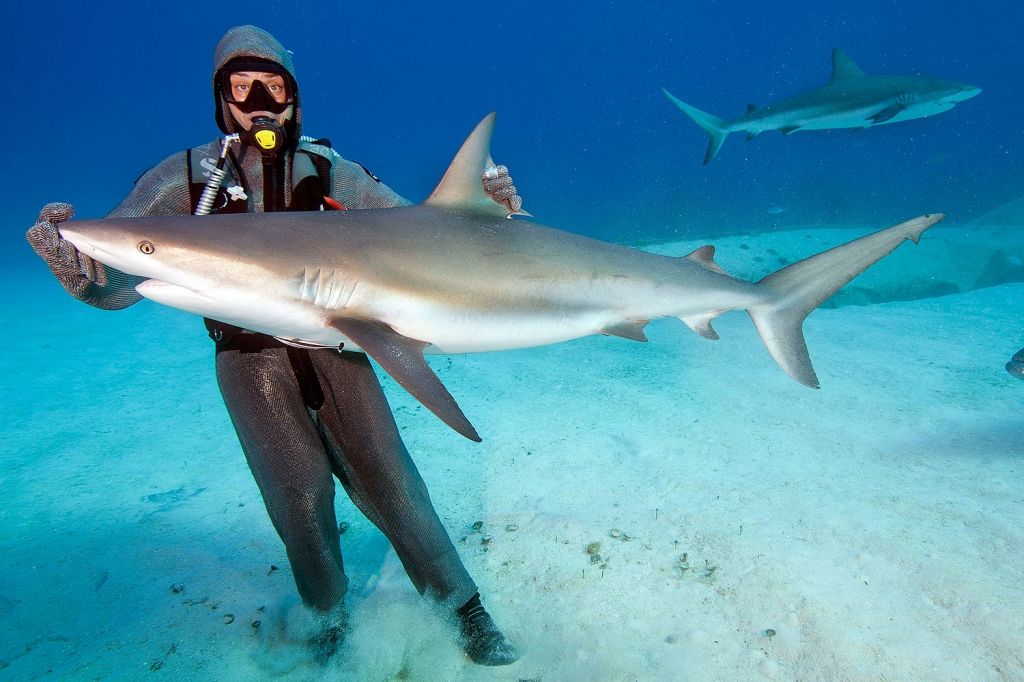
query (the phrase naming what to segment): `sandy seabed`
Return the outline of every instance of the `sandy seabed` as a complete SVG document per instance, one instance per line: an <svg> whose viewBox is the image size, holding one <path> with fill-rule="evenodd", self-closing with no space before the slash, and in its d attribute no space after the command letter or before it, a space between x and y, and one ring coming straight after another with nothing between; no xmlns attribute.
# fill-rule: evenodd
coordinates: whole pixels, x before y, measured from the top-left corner
<svg viewBox="0 0 1024 682"><path fill-rule="evenodd" d="M770 360L746 314L732 313L714 321L722 340L708 343L672 319L650 324L648 345L604 336L525 351L433 358L432 363L485 440L475 445L450 431L386 377L384 381L407 443L489 610L523 652L519 663L490 670L468 663L441 621L413 590L388 544L339 491L338 516L350 526L341 539L351 582L351 636L326 669L313 664L289 628L299 609L285 554L266 516L214 383L211 345L198 318L145 302L119 313L96 311L67 298L44 272L36 269L2 305L8 333L3 373L0 504L0 679L703 680L1024 680L1024 383L1007 375L1002 366L1024 342L1024 284L1008 284L935 298L816 310L804 326L822 390L808 390L790 379ZM784 253L778 234L747 238L751 250L718 255L726 269L769 245Z"/></svg>

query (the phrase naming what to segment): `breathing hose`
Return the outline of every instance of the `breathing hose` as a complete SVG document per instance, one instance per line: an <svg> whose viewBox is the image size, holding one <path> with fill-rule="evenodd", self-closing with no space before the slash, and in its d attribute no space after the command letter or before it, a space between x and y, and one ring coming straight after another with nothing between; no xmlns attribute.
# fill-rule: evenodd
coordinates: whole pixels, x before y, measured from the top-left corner
<svg viewBox="0 0 1024 682"><path fill-rule="evenodd" d="M212 209L213 205L226 173L224 168L228 151L231 144L239 142L240 138L239 134L232 134L224 137L221 142L221 153L215 168L210 171L210 175L205 185L194 212L195 215L208 215Z"/></svg>

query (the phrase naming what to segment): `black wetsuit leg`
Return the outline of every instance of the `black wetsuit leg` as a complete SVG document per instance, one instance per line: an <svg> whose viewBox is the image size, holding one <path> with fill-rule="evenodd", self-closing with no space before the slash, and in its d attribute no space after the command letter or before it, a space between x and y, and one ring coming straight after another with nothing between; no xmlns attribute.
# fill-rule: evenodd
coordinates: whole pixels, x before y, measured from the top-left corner
<svg viewBox="0 0 1024 682"><path fill-rule="evenodd" d="M297 587L303 602L317 610L328 611L342 604L347 589L334 506L335 485L331 465L317 428L311 420L285 348L278 346L245 352L218 344L216 363L218 383L250 468L259 487L272 522L284 543ZM250 340L258 335L244 335Z"/></svg>
<svg viewBox="0 0 1024 682"><path fill-rule="evenodd" d="M287 350L260 335L244 334L241 341L219 343L216 363L219 386L248 461L276 530L284 541L299 593L306 604L325 611L342 604L346 586L334 507L334 473L359 509L388 537L417 590L454 609L466 603L477 591L430 500L427 488L401 439L389 407L373 369L365 355L327 350L309 352L325 400L318 412L307 408ZM268 347L254 350L254 338L267 340ZM247 351L233 347L240 343Z"/></svg>
<svg viewBox="0 0 1024 682"><path fill-rule="evenodd" d="M354 503L388 538L418 591L453 609L460 607L477 593L477 587L462 562L431 502L427 488L400 436L391 410L373 368L364 354L318 349L309 353L321 385L325 402L315 417L340 480Z"/></svg>

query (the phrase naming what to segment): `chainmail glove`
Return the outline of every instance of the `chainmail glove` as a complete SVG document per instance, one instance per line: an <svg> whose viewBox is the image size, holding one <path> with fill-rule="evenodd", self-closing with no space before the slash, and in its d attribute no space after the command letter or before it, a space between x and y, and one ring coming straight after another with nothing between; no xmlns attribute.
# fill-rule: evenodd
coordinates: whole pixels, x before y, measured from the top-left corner
<svg viewBox="0 0 1024 682"><path fill-rule="evenodd" d="M520 211L522 204L522 199L518 194L507 167L502 165L486 168L482 175L483 184L485 191L494 201L507 207L513 213Z"/></svg>
<svg viewBox="0 0 1024 682"><path fill-rule="evenodd" d="M26 238L33 249L47 264L65 289L72 295L81 299L91 285L105 286L106 282L106 273L104 267L98 267L94 260L78 251L71 243L60 236L57 225L71 218L74 213L73 207L66 203L48 203L40 212L36 223L26 232Z"/></svg>

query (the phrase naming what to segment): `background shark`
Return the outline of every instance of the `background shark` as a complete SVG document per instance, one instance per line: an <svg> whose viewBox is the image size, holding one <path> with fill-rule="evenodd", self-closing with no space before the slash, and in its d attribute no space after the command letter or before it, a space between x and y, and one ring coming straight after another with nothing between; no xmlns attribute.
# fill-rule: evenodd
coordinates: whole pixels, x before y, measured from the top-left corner
<svg viewBox="0 0 1024 682"><path fill-rule="evenodd" d="M803 319L834 292L907 239L915 240L944 215L923 216L794 263L755 283L731 277L713 261L714 247L705 246L684 257L666 257L588 238L511 217L482 191L481 172L492 164L489 147L495 116L491 113L470 134L434 192L419 206L372 210L109 219L62 223L59 231L82 252L123 272L148 278L136 290L154 301L274 336L297 345L364 350L401 385L456 431L476 441L479 435L424 359L424 352L457 353L532 347L600 333L645 342L644 327L653 319L676 316L705 338L718 339L710 321L729 310L746 309L772 356L787 373L806 386L818 387L802 333Z"/></svg>
<svg viewBox="0 0 1024 682"><path fill-rule="evenodd" d="M981 92L980 88L957 82L922 76L882 76L866 75L842 49L833 49L832 54L832 75L826 85L771 105L760 107L750 104L745 114L731 121L724 120L687 104L662 88L669 100L703 129L710 137L704 160L706 166L714 157L730 132L746 131L748 140L765 131L776 130L788 135L799 130L820 130L838 128L862 128L925 117L946 111Z"/></svg>

